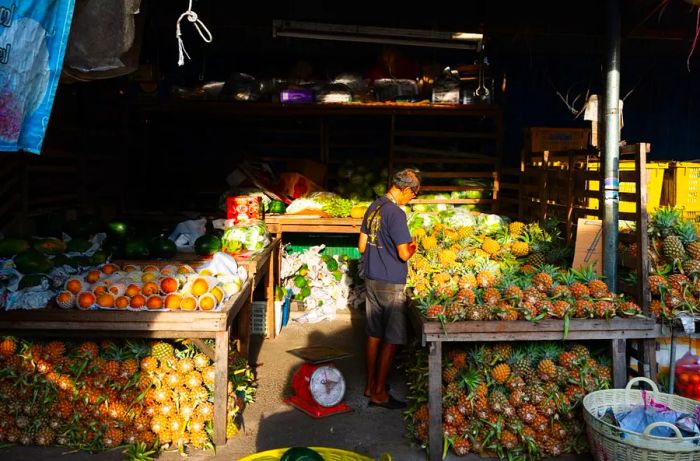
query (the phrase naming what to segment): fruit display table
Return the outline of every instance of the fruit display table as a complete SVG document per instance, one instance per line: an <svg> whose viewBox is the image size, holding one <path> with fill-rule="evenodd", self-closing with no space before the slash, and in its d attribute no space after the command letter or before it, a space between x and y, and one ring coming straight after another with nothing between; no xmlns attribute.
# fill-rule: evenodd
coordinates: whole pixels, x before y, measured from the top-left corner
<svg viewBox="0 0 700 461"><path fill-rule="evenodd" d="M44 309L7 311L0 313L0 331L6 334L19 334L28 336L125 337L170 338L190 338L208 356L214 361L216 373L214 391L214 443L218 445L226 444L226 436L228 364L230 329L232 323L250 304L253 279L249 279L242 287L240 292L225 302L220 310L212 311L155 311L91 310L85 311L74 309L66 310L51 306ZM204 343L200 338L213 338L215 342L214 351Z"/></svg>
<svg viewBox="0 0 700 461"><path fill-rule="evenodd" d="M275 285L279 283L279 272L281 261L281 241L280 237L275 237L270 244L261 251L254 254L241 254L234 257L239 265L246 268L249 278L252 282L252 289L250 293L250 301L253 301L254 292L261 282L265 279L266 321L267 329L270 338L275 338L275 328L274 291ZM175 262L189 265L195 267L207 262L212 257L205 257L190 253L178 253L175 257L169 260L116 260L116 264L122 266L129 264L141 266L148 265L154 265L158 267L162 267ZM237 320L237 330L241 355L247 356L250 336L250 304L246 304Z"/></svg>
<svg viewBox="0 0 700 461"><path fill-rule="evenodd" d="M655 339L661 335L660 328L653 319L631 319L615 318L610 320L598 319L571 319L568 334L564 339L564 320L543 320L535 324L528 321L463 321L446 324L444 329L440 322L427 320L414 305L408 310L411 322L423 345L428 345L428 373L429 447L442 447L442 342L542 341L561 340L581 341L586 340L610 340L612 357L613 381L616 388L623 388L627 381L626 341L630 339L650 340L645 342L645 348L654 349ZM430 451L429 461L437 461L442 459L441 449L434 449ZM651 362L649 373L655 381L655 364ZM650 360L654 361L654 354L650 354Z"/></svg>
<svg viewBox="0 0 700 461"><path fill-rule="evenodd" d="M279 237L285 232L318 233L344 233L359 234L362 221L360 218L324 218L311 216L297 215L266 215L265 222L269 232Z"/></svg>

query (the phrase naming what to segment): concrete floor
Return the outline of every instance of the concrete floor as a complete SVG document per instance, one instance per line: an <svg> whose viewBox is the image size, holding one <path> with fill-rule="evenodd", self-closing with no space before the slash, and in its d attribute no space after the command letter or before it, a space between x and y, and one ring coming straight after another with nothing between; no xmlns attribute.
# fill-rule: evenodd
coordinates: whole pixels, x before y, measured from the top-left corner
<svg viewBox="0 0 700 461"><path fill-rule="evenodd" d="M394 461L425 460L425 452L406 439L402 411L367 407L367 399L363 396L364 382L364 313L341 311L335 320L305 326L291 320L277 339L264 341L253 346L251 362L257 364L258 390L256 402L244 409L244 429L215 453L193 450L188 457L192 460L222 460L233 461L250 454L270 449L297 446L323 446L350 450L377 459L384 453L390 453ZM285 351L312 345L322 345L341 349L354 355L336 363L347 381L346 403L353 407L353 412L316 420L283 402L283 398L289 395L291 377L303 361ZM58 448L12 447L0 450L0 457L3 461L16 460L78 460L101 461L121 460L123 456L120 451L92 454ZM400 398L405 397L406 388L402 372L397 370L389 377L393 393ZM164 452L157 459L166 461L183 459L177 452Z"/></svg>

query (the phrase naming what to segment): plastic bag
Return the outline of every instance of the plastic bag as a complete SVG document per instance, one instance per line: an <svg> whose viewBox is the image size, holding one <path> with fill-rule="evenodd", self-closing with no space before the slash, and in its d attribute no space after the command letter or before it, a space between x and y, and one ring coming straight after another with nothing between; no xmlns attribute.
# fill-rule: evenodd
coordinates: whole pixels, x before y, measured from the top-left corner
<svg viewBox="0 0 700 461"><path fill-rule="evenodd" d="M262 250L270 243L269 234L265 225L262 221L249 221L251 222L240 223L232 227L227 228L222 237L222 247L225 252L233 254L241 253L246 250L254 252Z"/></svg>
<svg viewBox="0 0 700 461"><path fill-rule="evenodd" d="M178 224L168 238L174 241L179 251L193 249L195 241L201 236L206 233L206 218L200 218L202 219L184 221Z"/></svg>
<svg viewBox="0 0 700 461"><path fill-rule="evenodd" d="M133 47L136 34L136 29L134 16L139 13L141 0L77 0L76 5L70 39L66 53L65 64L74 72L67 72L70 76L80 80L91 80L97 78L114 77L127 74L135 70L138 65L138 57L125 63L122 56ZM95 72L106 72L110 72L100 77L89 75Z"/></svg>
<svg viewBox="0 0 700 461"><path fill-rule="evenodd" d="M676 361L675 368L676 391L682 396L690 398L696 398L700 397L700 370L699 357L693 354L688 350L685 354Z"/></svg>

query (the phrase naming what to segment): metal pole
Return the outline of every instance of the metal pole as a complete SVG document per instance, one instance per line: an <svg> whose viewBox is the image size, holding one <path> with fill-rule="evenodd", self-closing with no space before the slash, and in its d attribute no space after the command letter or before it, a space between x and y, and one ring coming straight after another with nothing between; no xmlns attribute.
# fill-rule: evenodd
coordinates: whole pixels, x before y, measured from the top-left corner
<svg viewBox="0 0 700 461"><path fill-rule="evenodd" d="M620 0L608 0L607 31L607 55L608 60L606 72L606 91L604 115L605 122L604 159L604 202L603 225L603 270L608 287L613 292L617 292L617 264L619 185L619 167L620 115L619 106L621 21L620 16Z"/></svg>

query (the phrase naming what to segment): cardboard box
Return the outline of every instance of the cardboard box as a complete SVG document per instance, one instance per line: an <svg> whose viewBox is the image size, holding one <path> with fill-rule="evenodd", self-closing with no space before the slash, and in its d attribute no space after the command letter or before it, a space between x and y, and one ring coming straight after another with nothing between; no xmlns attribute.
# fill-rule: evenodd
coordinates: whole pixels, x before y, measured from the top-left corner
<svg viewBox="0 0 700 461"><path fill-rule="evenodd" d="M602 257L603 242L602 227L602 221L593 219L587 219L579 218L577 223L576 242L572 268L578 270L585 266L593 266L597 274L602 274L602 268L603 264Z"/></svg>
<svg viewBox="0 0 700 461"><path fill-rule="evenodd" d="M539 127L530 127L525 130L525 135L524 148L531 152L555 151L585 149L589 146L591 130L587 128L561 128Z"/></svg>

